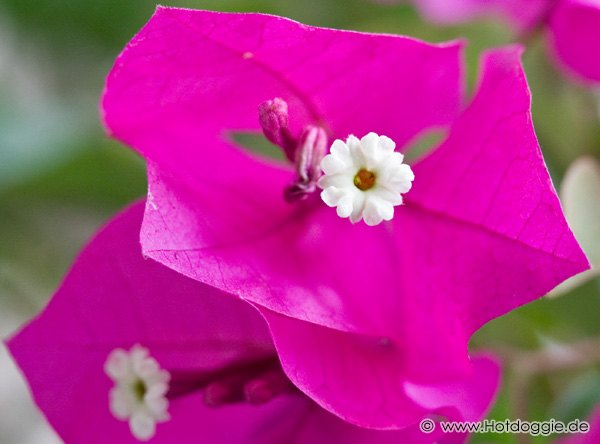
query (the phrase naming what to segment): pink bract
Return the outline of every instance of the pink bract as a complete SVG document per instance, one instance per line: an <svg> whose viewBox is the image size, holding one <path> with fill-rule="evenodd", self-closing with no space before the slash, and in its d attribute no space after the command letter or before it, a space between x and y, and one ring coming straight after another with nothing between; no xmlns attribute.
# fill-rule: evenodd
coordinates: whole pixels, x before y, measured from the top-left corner
<svg viewBox="0 0 600 444"><path fill-rule="evenodd" d="M291 391L266 404L256 406L244 403L212 408L205 406L201 390L192 387L205 375L237 363L276 355L266 322L252 305L174 272L152 260L143 258L139 242L139 231L144 209L142 204L136 204L107 225L82 252L61 287L41 314L8 342L9 349L29 381L35 400L64 441L71 444L130 443L139 442L131 435L126 422L115 419L109 411L108 395L112 383L102 368L111 350L139 344L148 348L161 367L171 372L171 387L185 385L193 388L172 396L169 407L171 420L158 425L152 443L270 444L295 442L299 444L340 443L356 444L429 443L439 439L441 443L462 442L464 437L457 435L423 434L414 426L401 431L373 431L352 426L324 410L298 391ZM472 415L473 406L487 405L497 385L498 369L488 358L479 358L474 361L474 377L463 381L463 386L429 387L416 390L415 400L424 406L422 412L445 414L449 408L441 408L449 392L461 393L460 402L467 418L479 417L480 411ZM287 356L290 366L301 368L307 356L302 354L296 357ZM290 319L289 323L310 333L304 322ZM365 363L354 361L348 363L347 373Z"/></svg>
<svg viewBox="0 0 600 444"><path fill-rule="evenodd" d="M600 59L596 55L600 46L600 0L561 0L556 7L549 22L550 35L555 53L558 59L567 70L584 81L600 82Z"/></svg>
<svg viewBox="0 0 600 444"><path fill-rule="evenodd" d="M441 24L456 24L483 17L499 16L509 21L519 30L528 29L535 25L537 21L552 0L413 0L414 4L427 19Z"/></svg>
<svg viewBox="0 0 600 444"><path fill-rule="evenodd" d="M254 303L269 321L284 369L292 381L324 408L357 425L384 429L405 427L416 422L427 409L406 393L407 387L447 385L473 376L476 371L466 349L470 335L489 320L544 295L561 281L588 268L589 264L567 225L541 155L531 122L529 90L520 63L520 47L510 47L486 53L479 91L470 106L461 114L460 43L432 45L408 38L308 27L280 17L161 8L119 57L109 77L103 102L105 123L111 134L139 151L148 160L149 190L141 237L144 254L185 275ZM393 222L375 227L349 224L316 198L290 206L281 195L293 176L292 168L248 153L231 141L232 131L259 131L258 105L277 96L289 103L290 127L296 132L309 123L327 128L331 140L373 131L392 137L400 148L420 132L439 125L452 124L447 140L413 168L417 178ZM455 391L439 397L437 405L455 406L454 414L465 417L471 413L458 406L461 395Z"/></svg>
<svg viewBox="0 0 600 444"><path fill-rule="evenodd" d="M501 16L519 33L529 33L538 28L545 28L551 43L551 49L561 67L584 82L600 83L600 60L593 56L600 45L600 0L414 0L415 4L426 18L437 23L454 24L482 17Z"/></svg>

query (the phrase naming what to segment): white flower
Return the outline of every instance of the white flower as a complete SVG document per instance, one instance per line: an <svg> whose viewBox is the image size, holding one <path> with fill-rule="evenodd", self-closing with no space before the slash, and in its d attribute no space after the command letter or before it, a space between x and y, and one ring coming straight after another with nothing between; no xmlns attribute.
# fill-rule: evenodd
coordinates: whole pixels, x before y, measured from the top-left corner
<svg viewBox="0 0 600 444"><path fill-rule="evenodd" d="M337 139L330 148L330 154L323 158L321 165L324 174L317 183L322 189L321 198L329 207L337 207L337 214L343 218L349 217L352 223L356 223L363 219L367 225L372 226L393 219L394 207L403 204L402 194L410 191L414 175L409 165L403 164L403 155L395 151L395 142L385 136L369 133L361 139L351 135L345 143Z"/></svg>
<svg viewBox="0 0 600 444"><path fill-rule="evenodd" d="M128 420L131 432L138 440L145 441L153 437L156 430L156 423L164 422L170 419L168 412L168 401L166 397L169 387L170 374L161 368L155 359L150 356L148 349L136 344L128 351L121 349L115 349L109 355L104 367L105 372L114 382L114 386L109 393L110 411L117 419Z"/></svg>

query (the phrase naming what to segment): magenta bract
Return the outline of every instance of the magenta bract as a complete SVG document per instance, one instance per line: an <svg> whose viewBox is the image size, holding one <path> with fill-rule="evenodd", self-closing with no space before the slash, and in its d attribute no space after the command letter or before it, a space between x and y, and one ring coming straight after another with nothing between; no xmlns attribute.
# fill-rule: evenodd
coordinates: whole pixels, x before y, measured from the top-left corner
<svg viewBox="0 0 600 444"><path fill-rule="evenodd" d="M600 62L597 57L592 56L600 45L600 1L596 0L414 0L413 2L427 19L440 23L454 24L484 16L500 16L509 22L518 33L528 33L540 28L544 28L551 43L551 49L561 67L581 80L588 83L600 83Z"/></svg>
<svg viewBox="0 0 600 444"><path fill-rule="evenodd" d="M585 81L600 82L600 59L591 54L596 54L600 45L600 0L561 0L552 14L549 23L550 37L553 43L553 47L557 58L568 71Z"/></svg>
<svg viewBox="0 0 600 444"><path fill-rule="evenodd" d="M377 431L362 429L344 422L321 408L297 390L289 390L268 403L256 405L240 402L212 408L207 406L202 389L211 377L228 369L277 357L267 326L256 309L247 303L183 276L141 255L139 233L144 204L137 204L108 224L83 251L57 293L43 312L8 343L9 348L28 380L35 400L65 442L74 444L125 443L140 442L131 435L126 422L118 420L109 411L109 391L113 384L103 369L106 358L116 348L127 349L137 343L146 347L161 367L170 373L169 410L170 419L158 425L152 443L268 444L289 442L292 437L300 444L343 442L353 444L430 443L437 439L442 443L462 442L462 437L455 435L423 434L414 426L402 431ZM420 389L411 386L407 392L415 391L424 411L435 414L436 408L428 410L430 404L441 405L449 392L455 390L461 394L466 416L472 417L470 411L488 403L496 387L498 372L496 365L486 357L474 360L476 377L464 381L463 386L432 387ZM300 355L294 358L287 356L289 366L300 368L311 356ZM366 363L355 361L348 363L347 372ZM304 324L299 321L291 321L293 325Z"/></svg>
<svg viewBox="0 0 600 444"><path fill-rule="evenodd" d="M588 268L588 262L567 225L541 155L531 122L529 90L520 63L519 46L490 51L484 58L479 91L465 111L459 114L461 90L460 43L432 45L408 38L313 28L280 17L161 8L121 54L107 82L103 105L106 126L113 136L135 148L148 160L149 192L141 237L144 254L185 275L254 303L268 320L282 364L290 379L321 406L357 425L385 429L406 427L417 422L428 409L441 408L459 417L481 417L486 401L468 410L459 391L440 392L436 402L419 402L409 387L459 385L479 372L467 355L468 337L486 322L543 295L565 279ZM294 175L292 167L255 156L235 145L230 134L236 131L261 131L258 110L261 104L279 97L288 103L290 132L298 133L309 124L325 128L331 140L373 131L391 137L401 149L416 135L434 126L451 125L448 139L414 167L416 182L392 222L371 227L350 224L316 198L289 205L281 196Z"/></svg>

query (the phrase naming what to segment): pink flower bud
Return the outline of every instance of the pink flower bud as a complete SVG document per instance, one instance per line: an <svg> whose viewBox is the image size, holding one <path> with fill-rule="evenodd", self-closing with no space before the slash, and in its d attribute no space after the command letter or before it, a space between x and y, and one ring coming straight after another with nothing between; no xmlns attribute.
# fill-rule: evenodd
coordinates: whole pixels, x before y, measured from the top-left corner
<svg viewBox="0 0 600 444"><path fill-rule="evenodd" d="M295 145L289 132L288 125L288 103L284 100L278 97L264 102L259 105L259 121L265 136L270 142L283 148L287 158L293 162L294 157Z"/></svg>

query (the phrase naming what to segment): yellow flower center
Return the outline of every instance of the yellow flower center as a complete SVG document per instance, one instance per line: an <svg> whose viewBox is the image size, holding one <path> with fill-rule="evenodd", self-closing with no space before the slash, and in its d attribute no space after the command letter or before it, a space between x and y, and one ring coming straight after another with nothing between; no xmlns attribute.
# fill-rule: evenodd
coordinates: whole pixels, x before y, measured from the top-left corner
<svg viewBox="0 0 600 444"><path fill-rule="evenodd" d="M147 390L145 384L141 379L137 379L134 383L133 386L133 390L136 397L139 401L143 400Z"/></svg>
<svg viewBox="0 0 600 444"><path fill-rule="evenodd" d="M376 177L374 173L363 168L356 174L353 180L354 185L360 190L365 191L373 187L376 181Z"/></svg>

